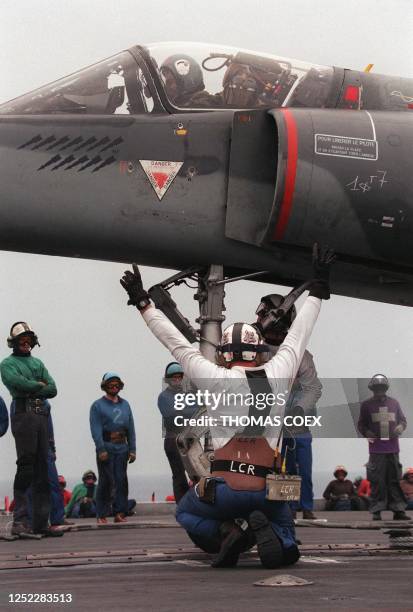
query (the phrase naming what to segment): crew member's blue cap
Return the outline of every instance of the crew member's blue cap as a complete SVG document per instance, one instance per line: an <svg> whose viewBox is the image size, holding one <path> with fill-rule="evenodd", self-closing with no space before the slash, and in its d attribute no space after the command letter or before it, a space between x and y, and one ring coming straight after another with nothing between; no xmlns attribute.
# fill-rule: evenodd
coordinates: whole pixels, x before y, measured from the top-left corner
<svg viewBox="0 0 413 612"><path fill-rule="evenodd" d="M114 372L107 372L103 375L102 379L102 383L106 382L112 379L117 379L121 381L121 376Z"/></svg>
<svg viewBox="0 0 413 612"><path fill-rule="evenodd" d="M182 367L179 363L175 362L171 362L171 363L167 365L165 372L165 378L167 378L171 377L176 374L184 374L183 368Z"/></svg>

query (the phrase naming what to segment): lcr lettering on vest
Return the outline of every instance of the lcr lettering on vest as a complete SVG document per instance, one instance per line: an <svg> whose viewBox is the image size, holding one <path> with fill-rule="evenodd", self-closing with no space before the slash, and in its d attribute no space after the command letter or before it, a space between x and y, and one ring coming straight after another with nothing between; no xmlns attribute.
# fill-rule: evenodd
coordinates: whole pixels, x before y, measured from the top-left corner
<svg viewBox="0 0 413 612"><path fill-rule="evenodd" d="M280 492L287 495L293 494L295 489L293 485L282 485L280 489Z"/></svg>
<svg viewBox="0 0 413 612"><path fill-rule="evenodd" d="M255 476L255 466L251 464L243 463L239 463L238 467L234 465L234 461L231 461L230 470L230 472L240 473L243 474Z"/></svg>

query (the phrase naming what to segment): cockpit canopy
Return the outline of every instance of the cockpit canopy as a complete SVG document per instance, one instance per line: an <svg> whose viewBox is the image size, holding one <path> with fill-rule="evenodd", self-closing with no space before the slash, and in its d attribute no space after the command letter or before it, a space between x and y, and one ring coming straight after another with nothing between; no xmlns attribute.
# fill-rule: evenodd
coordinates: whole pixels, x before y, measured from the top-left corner
<svg viewBox="0 0 413 612"><path fill-rule="evenodd" d="M15 99L0 106L0 114L137 114L153 112L197 109L241 109L265 107L277 108L284 106L325 107L332 83L333 68L321 66L266 54L260 54L228 47L196 43L175 43L155 44L131 49Z"/></svg>

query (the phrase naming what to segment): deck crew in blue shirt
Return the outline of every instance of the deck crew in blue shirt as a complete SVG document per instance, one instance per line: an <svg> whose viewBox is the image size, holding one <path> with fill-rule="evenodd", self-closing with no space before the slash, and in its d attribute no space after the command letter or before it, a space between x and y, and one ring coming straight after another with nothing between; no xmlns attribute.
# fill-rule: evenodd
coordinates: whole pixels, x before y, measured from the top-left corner
<svg viewBox="0 0 413 612"><path fill-rule="evenodd" d="M107 524L107 517L113 509L115 516L114 522L126 522L126 516L128 512L128 493L127 464L136 461L136 441L133 415L129 403L118 395L124 386L120 376L113 372L107 372L102 378L101 387L105 395L93 403L90 410L90 424L91 432L96 448L98 473L99 477L96 500L97 520L98 524Z"/></svg>

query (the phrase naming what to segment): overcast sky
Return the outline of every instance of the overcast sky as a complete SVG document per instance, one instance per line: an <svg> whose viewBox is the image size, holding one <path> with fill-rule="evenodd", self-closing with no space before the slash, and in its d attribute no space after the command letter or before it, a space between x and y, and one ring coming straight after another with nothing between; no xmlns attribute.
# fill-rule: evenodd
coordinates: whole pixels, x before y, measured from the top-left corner
<svg viewBox="0 0 413 612"><path fill-rule="evenodd" d="M410 0L320 0L258 1L186 0L147 2L123 0L66 0L2 0L0 7L0 103L138 43L172 40L214 42L325 64L360 69L373 62L375 72L413 77L411 42L413 27L413 6ZM37 332L42 346L33 353L42 359L57 382L59 393L53 404L59 471L74 479L95 463L88 422L89 405L100 395L99 382L105 370L117 370L127 382L123 393L133 406L138 440L138 459L130 474L167 473L156 401L165 364L170 360L168 353L152 337L134 309L125 307L125 297L118 281L124 265L42 256L0 252L0 359L8 354L6 339L12 322L26 319ZM324 305L309 347L314 354L321 377L370 376L380 370L392 377L412 377L413 331L411 309L336 297ZM327 470L342 462L357 473L368 457L365 440L350 442L316 442L315 470ZM276 290L270 286L244 282L227 286L227 322L251 319L260 295ZM10 432L0 442L0 480L14 476L15 449ZM184 312L194 317L196 312L190 289L181 289L174 294ZM168 276L171 272L145 268L142 273L147 286ZM404 439L402 446L403 465L413 464L413 441ZM9 404L9 393L0 384L0 392Z"/></svg>

